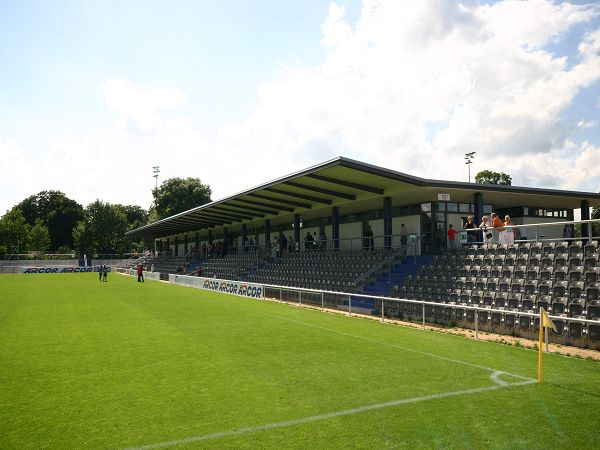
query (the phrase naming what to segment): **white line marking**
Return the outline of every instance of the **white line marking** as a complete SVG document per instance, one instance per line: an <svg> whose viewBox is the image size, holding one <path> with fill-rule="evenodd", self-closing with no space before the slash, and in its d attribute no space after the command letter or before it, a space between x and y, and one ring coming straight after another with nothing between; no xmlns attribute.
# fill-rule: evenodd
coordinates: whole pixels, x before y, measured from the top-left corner
<svg viewBox="0 0 600 450"><path fill-rule="evenodd" d="M483 387L457 391L403 399L382 403L370 405L318 415L250 427L246 427L227 431L189 437L177 440L168 441L140 446L127 448L126 450L149 450L223 438L262 431L299 425L345 416L407 404L439 399L457 396L474 394L502 389L510 387L522 386L537 383L533 379L514 383L507 383L503 381L493 386ZM499 376L502 372L496 372L490 377Z"/></svg>
<svg viewBox="0 0 600 450"><path fill-rule="evenodd" d="M496 369L485 366L458 360L435 354L403 346L396 344L392 344L387 342L337 330L297 320L264 313L264 314L284 320L310 327L362 340L410 352L427 356L449 362L463 365L483 370L494 372L500 372L516 378L528 381L536 381L532 378L506 372L500 371Z"/></svg>

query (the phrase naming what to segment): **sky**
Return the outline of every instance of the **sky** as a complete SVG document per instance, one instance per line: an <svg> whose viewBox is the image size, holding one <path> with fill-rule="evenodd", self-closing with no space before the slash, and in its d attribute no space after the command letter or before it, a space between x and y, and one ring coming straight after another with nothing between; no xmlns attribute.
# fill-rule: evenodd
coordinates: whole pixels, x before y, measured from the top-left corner
<svg viewBox="0 0 600 450"><path fill-rule="evenodd" d="M46 190L59 190L85 206L95 200L151 207L154 165L160 166L159 183L171 177L196 177L211 187L213 201L339 156L343 156L425 178L468 182L464 153L476 152L470 176L484 169L510 173L513 185L600 192L600 2L433 0L406 2L394 0L219 0L119 0L57 1L0 0L0 215L30 195Z"/></svg>

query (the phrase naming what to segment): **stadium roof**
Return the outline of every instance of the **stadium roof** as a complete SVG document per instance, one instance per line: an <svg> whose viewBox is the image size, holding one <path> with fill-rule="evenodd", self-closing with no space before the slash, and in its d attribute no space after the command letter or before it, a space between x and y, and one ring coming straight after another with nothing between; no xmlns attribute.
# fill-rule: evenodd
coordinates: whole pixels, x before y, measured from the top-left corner
<svg viewBox="0 0 600 450"><path fill-rule="evenodd" d="M448 194L454 202L473 203L473 193L481 192L485 203L493 204L496 209L522 205L541 208L554 208L575 209L580 207L582 200L587 200L593 206L600 206L600 194L596 193L446 181L425 179L343 157L338 158L322 163L219 200L208 203L128 232L128 236L138 238L157 238L186 232L227 227L232 231L243 223L259 226L266 219L270 219L272 225L291 222L294 214L301 214L304 219L324 217L330 208L338 205L341 213L358 212L382 207L381 197L391 196L393 206L411 204L438 200L438 193Z"/></svg>

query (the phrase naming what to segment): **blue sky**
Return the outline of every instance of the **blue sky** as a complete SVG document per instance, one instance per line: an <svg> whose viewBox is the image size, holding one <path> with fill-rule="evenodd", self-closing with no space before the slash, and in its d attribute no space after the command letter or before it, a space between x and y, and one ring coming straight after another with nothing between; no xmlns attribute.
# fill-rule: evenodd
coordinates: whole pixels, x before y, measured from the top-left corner
<svg viewBox="0 0 600 450"><path fill-rule="evenodd" d="M85 205L98 198L115 203L134 203L150 207L153 165L161 165L161 178L196 176L212 186L215 199L340 155L425 177L466 181L463 153L478 151L472 171L488 169L510 172L516 185L600 191L600 7L592 2L496 2L425 0L416 3L378 0L328 2L319 0L287 1L0 1L0 157L0 214L26 197L45 189L58 189Z"/></svg>

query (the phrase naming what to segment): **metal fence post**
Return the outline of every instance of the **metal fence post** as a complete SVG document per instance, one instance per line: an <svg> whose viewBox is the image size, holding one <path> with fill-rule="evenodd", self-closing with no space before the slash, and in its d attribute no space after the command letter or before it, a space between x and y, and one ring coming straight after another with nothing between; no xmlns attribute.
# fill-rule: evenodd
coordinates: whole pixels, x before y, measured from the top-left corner
<svg viewBox="0 0 600 450"><path fill-rule="evenodd" d="M425 329L425 305L426 304L422 303L422 317L423 329Z"/></svg>
<svg viewBox="0 0 600 450"><path fill-rule="evenodd" d="M478 309L476 309L475 312L475 336L477 340L478 338Z"/></svg>
<svg viewBox="0 0 600 450"><path fill-rule="evenodd" d="M324 310L324 294L321 290L321 309Z"/></svg>
<svg viewBox="0 0 600 450"><path fill-rule="evenodd" d="M299 291L299 304L301 307L302 303L302 291Z"/></svg>
<svg viewBox="0 0 600 450"><path fill-rule="evenodd" d="M279 288L279 300L282 301L282 288Z"/></svg>
<svg viewBox="0 0 600 450"><path fill-rule="evenodd" d="M381 303L381 322L384 322L384 300L382 300Z"/></svg>
<svg viewBox="0 0 600 450"><path fill-rule="evenodd" d="M349 315L353 314L352 313L351 302L351 296L349 296Z"/></svg>

